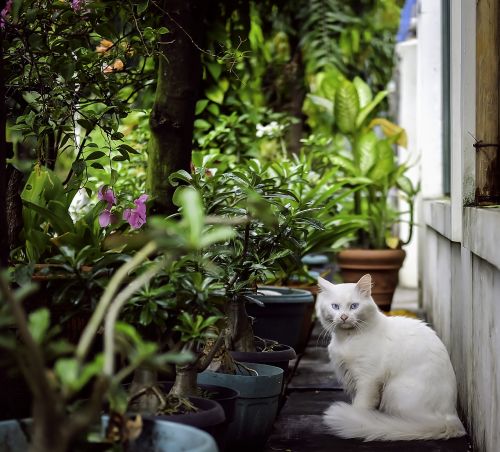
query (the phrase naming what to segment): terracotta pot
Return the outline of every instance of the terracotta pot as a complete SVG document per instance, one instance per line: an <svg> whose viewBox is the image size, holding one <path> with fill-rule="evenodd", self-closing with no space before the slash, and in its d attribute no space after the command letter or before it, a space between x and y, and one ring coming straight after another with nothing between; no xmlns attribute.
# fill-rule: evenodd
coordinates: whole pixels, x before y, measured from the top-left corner
<svg viewBox="0 0 500 452"><path fill-rule="evenodd" d="M405 251L400 249L382 249L378 250L362 249L349 249L343 251L338 254L337 259L343 281L349 283L355 283L365 274L369 273L372 277L373 282L372 295L373 298L381 310L386 311L390 310L391 305L394 293L398 283L398 274L406 255Z"/></svg>

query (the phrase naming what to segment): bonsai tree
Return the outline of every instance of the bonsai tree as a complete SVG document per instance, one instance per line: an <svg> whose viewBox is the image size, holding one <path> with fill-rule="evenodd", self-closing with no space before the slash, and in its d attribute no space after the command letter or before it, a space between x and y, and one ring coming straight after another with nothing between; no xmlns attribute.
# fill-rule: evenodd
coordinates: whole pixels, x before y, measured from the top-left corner
<svg viewBox="0 0 500 452"><path fill-rule="evenodd" d="M259 283L264 283L276 274L291 271L300 265L300 260L310 228L321 229L322 225L315 219L316 209L305 203L289 188L280 184L280 180L275 178L268 165L262 165L258 160L250 160L237 164L218 156L195 162L196 167L192 174L182 171L175 173L171 178L172 183L177 184L181 182L189 184L201 194L208 215L217 215L234 224L235 236L225 244L226 250L216 249L212 251L213 261L223 270L222 279L227 299L225 309L228 320L226 343L228 349L239 351L255 351L255 341L250 320L246 312L245 303L255 301L252 297ZM179 187L180 193L185 188Z"/></svg>
<svg viewBox="0 0 500 452"><path fill-rule="evenodd" d="M177 193L176 200L180 208L181 221L172 218L162 219L156 218L151 221L152 233L154 237L162 236L162 231L172 229L176 231L177 242L175 246L183 251L177 255L175 260L169 261L155 277L129 301L124 311L125 318L139 328L149 332L162 347L172 352L188 352L195 358L190 362L176 367L175 382L169 394L165 396L161 387L157 386L157 376L150 371L146 381L137 380L131 389L132 409L141 412L163 413L175 411L180 405L188 409L187 397L199 395L197 384L197 373L206 369L222 344L224 337L221 331L217 332L216 322L223 321L224 315L222 311L225 291L221 278L222 271L214 262L208 250L212 248L218 248L220 243L232 239L236 233L231 227L227 226L222 218L205 216L200 194L193 189L185 188ZM160 246L169 249L171 245L169 241L163 242L159 239Z"/></svg>
<svg viewBox="0 0 500 452"><path fill-rule="evenodd" d="M21 372L33 394L33 432L30 450L41 452L71 450L74 440L98 420L106 398L110 403L111 410L123 413L126 406L120 398L120 384L135 368L146 363L154 365L186 359L187 355L169 354L159 355L156 344L143 341L131 325L117 322L118 314L130 296L153 277L160 267L156 264L123 287L122 283L129 273L157 249L155 242L150 242L116 272L109 282L98 303L91 319L82 334L76 347L57 337L58 328L52 326L48 309L42 308L27 314L22 305L23 299L34 287L26 286L13 292L4 273L0 274L0 286L2 318L1 345L12 351ZM103 328L103 352L92 355L89 349L97 337L99 328ZM114 368L118 342L122 351L126 351L127 363L119 369Z"/></svg>

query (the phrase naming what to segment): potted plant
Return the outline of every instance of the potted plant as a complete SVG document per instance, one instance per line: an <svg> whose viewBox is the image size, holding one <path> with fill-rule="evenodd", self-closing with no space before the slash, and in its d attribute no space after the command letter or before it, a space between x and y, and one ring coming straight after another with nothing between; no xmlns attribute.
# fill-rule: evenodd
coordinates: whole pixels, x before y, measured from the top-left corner
<svg viewBox="0 0 500 452"><path fill-rule="evenodd" d="M129 408L135 411L152 414L163 419L195 425L217 436L220 432L220 425L225 419L220 417L221 408L215 409L212 400L199 399L203 393L197 383L197 374L206 369L218 353L224 339L223 331L217 331L216 324L224 317L220 309L224 295L223 286L218 278L220 271L210 258L207 250L221 241L229 240L234 234L232 228L223 224L215 224L217 219L206 219L199 194L193 189L184 191L176 197L180 208L181 220L155 218L151 220L150 231L161 246L168 250L172 245L170 240L163 241L164 230L174 230L177 242L174 246L183 248L183 252L178 254L175 260L170 262L140 291L132 298L124 310L125 319L154 338L165 348L172 352L189 351L194 357L193 361L184 365L176 366L173 384L159 382L156 373L149 369L141 369L136 375L129 389L131 401ZM231 417L238 392L211 387L207 390L215 401L219 395L225 406L227 415Z"/></svg>
<svg viewBox="0 0 500 452"><path fill-rule="evenodd" d="M254 353L258 345L253 334L251 322L246 311L246 303L258 302L253 296L257 290L257 284L267 281L277 274L300 265L301 252L306 242L305 238L311 226L321 228L320 224L314 220L315 209L307 203L303 203L293 191L281 185L277 179L268 171L268 165L262 165L256 160L250 160L240 164L230 164L222 157L218 157L219 162L212 158L201 163L191 175L186 172L178 172L171 178L174 183L184 182L189 184L201 193L209 215L223 216L232 220L235 224L236 236L227 243L227 251L218 252L214 259L224 272L223 279L227 297L226 312L230 323L228 342L229 349L237 353ZM259 360L265 357L252 357L251 361Z"/></svg>
<svg viewBox="0 0 500 452"><path fill-rule="evenodd" d="M131 295L154 276L160 267L156 264L132 280L124 288L122 283L129 273L158 248L154 242L150 242L114 274L103 293L89 322L75 347L57 337L57 330L51 324L49 311L45 308L38 309L27 316L22 305L23 298L33 288L26 286L13 292L4 275L0 275L3 318L11 321L2 323L2 346L13 350L21 371L33 395L33 423L32 435L28 441L20 435L19 428L10 423L1 423L0 434L4 440L3 444L11 444L12 450L29 442L32 451L62 451L73 450L78 437L86 432L91 425L98 421L105 399L109 400L111 410L115 413L107 422L106 442L129 442L141 435L141 419L128 423L121 413L126 406L123 402L120 382L136 368L145 363L156 365L168 362L186 362L191 359L191 355L174 353L159 355L157 346L150 342L143 341L132 326L117 321L120 311ZM146 432L175 435L175 426L147 424ZM101 327L103 331L103 352L92 355L90 351ZM116 369L116 355L118 350L126 352L127 362L120 369ZM206 445L199 450L216 450L212 439L203 436ZM194 449L200 446L200 437L193 444ZM156 445L154 450L164 450ZM191 435L198 435L193 429ZM181 430L181 437L187 433ZM20 342L16 338L18 333Z"/></svg>
<svg viewBox="0 0 500 452"><path fill-rule="evenodd" d="M223 245L210 249L213 260L222 271L220 278L226 294L225 310L228 325L224 329L224 346L239 364L235 374L231 360L222 352L213 361L208 371L199 374L199 382L235 387L240 392L234 421L228 428L228 440L230 447L261 447L269 434L278 409L278 403L283 384L283 369L275 368L274 363L288 369L288 360L295 356L293 349L256 339L253 333L251 320L246 311L246 303L258 302L254 296L257 290L257 283L267 281L275 274L287 267L295 267L300 260L300 252L307 230L306 226L313 213L309 206L303 205L293 192L277 185L275 181L255 159L240 165L231 163L221 155L210 160L194 162L196 167L192 174L178 171L171 179L174 184L181 182L188 184L200 192L209 216L221 217L234 225L235 236ZM178 187L176 197L187 188Z"/></svg>
<svg viewBox="0 0 500 452"><path fill-rule="evenodd" d="M337 259L344 282L356 282L363 274L370 273L374 281L373 296L379 307L384 310L389 310L398 280L398 273L405 257L405 251L401 248L411 240L414 214L414 201L419 188L413 184L406 174L409 167L408 162L399 162L394 151L394 144L406 147L407 138L404 129L382 117L373 118L376 108L387 95L387 91L381 91L374 96L366 83L357 77L352 82L343 78L337 83L332 101L324 98L312 97L315 102L324 106L334 117L334 130L337 147L332 161L341 167L348 177L358 178L362 185L346 204L351 214L356 215L362 222L358 230L355 245L339 253ZM410 232L406 240L399 239L395 228L405 214L409 216ZM396 194L409 208L402 210L395 200Z"/></svg>

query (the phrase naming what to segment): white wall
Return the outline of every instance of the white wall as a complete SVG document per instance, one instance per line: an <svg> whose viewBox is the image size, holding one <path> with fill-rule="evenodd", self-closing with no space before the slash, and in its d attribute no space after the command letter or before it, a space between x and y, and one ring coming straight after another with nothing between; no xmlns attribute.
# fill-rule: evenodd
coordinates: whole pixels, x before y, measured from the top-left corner
<svg viewBox="0 0 500 452"><path fill-rule="evenodd" d="M420 178L420 171L417 146L418 139L417 134L417 52L418 46L416 38L397 44L396 51L398 59L399 81L399 101L398 124L405 129L408 137L408 145L406 149L399 146L398 157L400 162L411 161L413 165L406 174L416 185ZM416 288L418 284L418 256L417 233L414 229L415 234L411 242L404 247L407 254L402 268L399 274L399 285ZM405 241L409 235L409 214L402 217L406 222L400 223L399 235ZM415 209L415 222L419 221L419 199L417 199ZM409 208L406 202L399 200L399 208L405 212Z"/></svg>
<svg viewBox="0 0 500 452"><path fill-rule="evenodd" d="M428 199L424 201L421 279L423 302L432 324L448 348L456 372L459 394L459 406L478 452L498 452L500 448L500 248L498 241L500 230L500 209L464 207L470 200L474 190L474 150L472 146L475 124L475 14L476 0L451 0L451 198L446 200L433 200L433 181L423 176L423 192ZM420 147L423 158L433 159L437 150L430 144Z"/></svg>

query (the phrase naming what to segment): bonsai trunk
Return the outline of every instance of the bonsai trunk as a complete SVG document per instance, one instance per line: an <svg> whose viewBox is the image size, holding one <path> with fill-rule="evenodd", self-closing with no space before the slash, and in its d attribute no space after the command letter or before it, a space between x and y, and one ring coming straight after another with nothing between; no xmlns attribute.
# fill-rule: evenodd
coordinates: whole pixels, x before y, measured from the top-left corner
<svg viewBox="0 0 500 452"><path fill-rule="evenodd" d="M51 405L46 398L39 399L35 398L33 409L33 435L30 447L30 452L68 452L71 439L68 434L67 423L67 414L56 400Z"/></svg>
<svg viewBox="0 0 500 452"><path fill-rule="evenodd" d="M235 351L244 352L255 352L256 350L254 340L255 342L252 326L245 307L245 302L240 299L238 300L229 302L227 309L228 321L229 321L231 338L231 349Z"/></svg>
<svg viewBox="0 0 500 452"><path fill-rule="evenodd" d="M158 385L158 379L157 372L147 367L140 367L135 370L133 379L129 391L129 403L128 408L129 410L143 414L155 414L165 408L166 404L165 395Z"/></svg>
<svg viewBox="0 0 500 452"><path fill-rule="evenodd" d="M198 370L196 366L190 365L185 366L176 366L176 376L174 384L172 388L169 393L170 394L185 398L193 396L194 397L198 396L197 389L197 380Z"/></svg>
<svg viewBox="0 0 500 452"><path fill-rule="evenodd" d="M149 142L147 180L148 189L154 200L152 208L155 213L167 214L174 213L176 209L172 201L173 189L168 180L171 173L181 169L190 171L195 110L202 73L199 45L203 29L201 5L204 3L193 0L172 0L162 2L162 8L159 13L163 15L163 24L170 32L162 39L169 42L160 44L160 51L156 92L155 99L150 118L151 138Z"/></svg>

